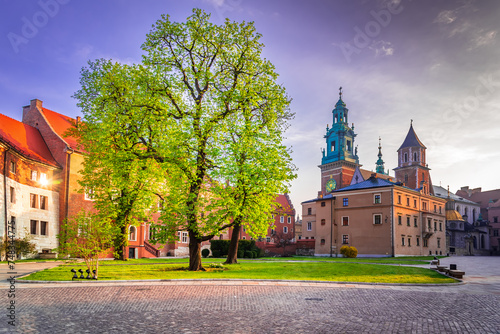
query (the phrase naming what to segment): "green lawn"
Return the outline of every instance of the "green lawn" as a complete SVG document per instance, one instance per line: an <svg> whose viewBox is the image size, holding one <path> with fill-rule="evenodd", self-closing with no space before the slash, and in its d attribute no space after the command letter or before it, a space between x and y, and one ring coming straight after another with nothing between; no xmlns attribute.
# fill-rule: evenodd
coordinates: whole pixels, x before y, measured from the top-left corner
<svg viewBox="0 0 500 334"><path fill-rule="evenodd" d="M330 261L309 262L297 261L295 257L292 261L279 261L266 259L252 260L239 260L240 264L230 265L219 265L225 259L203 259L206 272L191 272L187 270L187 259L168 259L168 263L158 263L159 259L153 259L148 262L144 259L127 261L125 265L118 265L117 261L103 261L99 271L99 280L128 280L151 279L263 279L286 280L301 280L324 281L398 283L413 283L428 284L451 283L456 281L428 269L400 266L358 263L338 263ZM22 279L31 280L37 280L60 281L71 280L72 274L70 269L87 269L81 264L69 265L65 264L55 268L38 272ZM323 259L313 258L317 260Z"/></svg>

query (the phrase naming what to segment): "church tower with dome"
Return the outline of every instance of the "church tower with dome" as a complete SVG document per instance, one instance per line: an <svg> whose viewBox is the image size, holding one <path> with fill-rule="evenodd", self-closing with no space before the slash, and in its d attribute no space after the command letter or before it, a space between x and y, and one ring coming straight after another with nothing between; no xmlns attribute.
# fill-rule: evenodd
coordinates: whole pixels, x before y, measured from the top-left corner
<svg viewBox="0 0 500 334"><path fill-rule="evenodd" d="M332 127L327 126L324 137L326 140L326 149L322 148L322 158L321 165L317 166L321 169L321 193L325 194L337 189L350 185L352 179L357 166L359 169L359 159L357 153L357 147L353 146L356 135L354 132L354 124L349 127L348 118L348 110L345 103L342 99L342 86L339 89L339 99L332 111Z"/></svg>

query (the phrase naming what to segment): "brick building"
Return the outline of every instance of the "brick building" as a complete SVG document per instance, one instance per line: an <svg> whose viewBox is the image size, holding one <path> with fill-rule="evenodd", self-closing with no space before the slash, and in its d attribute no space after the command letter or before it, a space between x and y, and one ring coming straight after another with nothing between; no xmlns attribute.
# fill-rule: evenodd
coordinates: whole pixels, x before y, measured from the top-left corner
<svg viewBox="0 0 500 334"><path fill-rule="evenodd" d="M376 163L378 173L370 172L361 168L358 162L357 150L353 148L354 136L354 126L350 127L347 122L348 112L341 93L333 111L333 124L331 130L327 125L326 143L327 149L323 151L321 170L321 188L317 198L302 203L302 238L315 240L315 255L324 256L336 256L343 245L355 246L358 250L358 256L402 256L446 254L445 223L445 207L446 200L433 196L433 190L425 153L427 149L418 138L411 124L405 140L398 150L398 167L394 169L396 174L395 180L384 172L380 141L378 159Z"/></svg>

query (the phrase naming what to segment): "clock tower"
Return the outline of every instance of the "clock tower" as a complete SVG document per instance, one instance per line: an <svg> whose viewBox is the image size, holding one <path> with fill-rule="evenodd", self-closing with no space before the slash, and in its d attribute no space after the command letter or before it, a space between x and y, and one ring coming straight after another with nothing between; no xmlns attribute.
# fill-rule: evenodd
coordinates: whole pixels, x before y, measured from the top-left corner
<svg viewBox="0 0 500 334"><path fill-rule="evenodd" d="M354 132L354 124L350 127L348 123L348 109L342 98L342 86L339 89L339 99L332 111L333 120L331 128L327 125L324 137L326 140L326 149L322 148L322 158L321 165L317 166L321 169L321 190L322 194L326 194L330 192L350 185L356 167L359 166L359 160L357 154L357 148L354 147L354 140L356 136Z"/></svg>

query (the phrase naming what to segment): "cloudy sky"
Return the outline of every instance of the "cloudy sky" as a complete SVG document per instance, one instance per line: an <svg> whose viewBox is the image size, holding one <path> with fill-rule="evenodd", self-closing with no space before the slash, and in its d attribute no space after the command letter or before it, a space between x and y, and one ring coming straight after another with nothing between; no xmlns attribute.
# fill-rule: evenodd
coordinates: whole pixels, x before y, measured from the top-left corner
<svg viewBox="0 0 500 334"><path fill-rule="evenodd" d="M141 45L154 22L163 14L169 14L174 21L185 21L195 6L211 13L213 22L222 23L225 17L238 21L253 21L265 45L264 56L272 62L280 75L279 79L293 100L291 107L296 116L287 134L287 144L292 147L294 162L299 169L298 178L292 185L291 196L299 214L301 202L315 197L320 187L320 164L326 126L332 123L331 111L338 99L338 87L343 87L345 101L349 110L349 121L354 122L360 162L367 170L374 170L377 157L378 136L382 138L383 154L386 170L397 166L397 150L407 134L411 118L418 136L427 147L427 158L434 184L448 186L454 192L462 186L481 187L485 190L500 188L500 2L495 0L419 0L324 0L296 1L274 0L189 0L185 1L133 0L28 0L22 1L0 0L0 112L18 120L22 118L22 107L35 98L43 100L46 108L74 117L81 114L71 96L79 87L79 72L89 59L106 58L129 63L140 62Z"/></svg>

